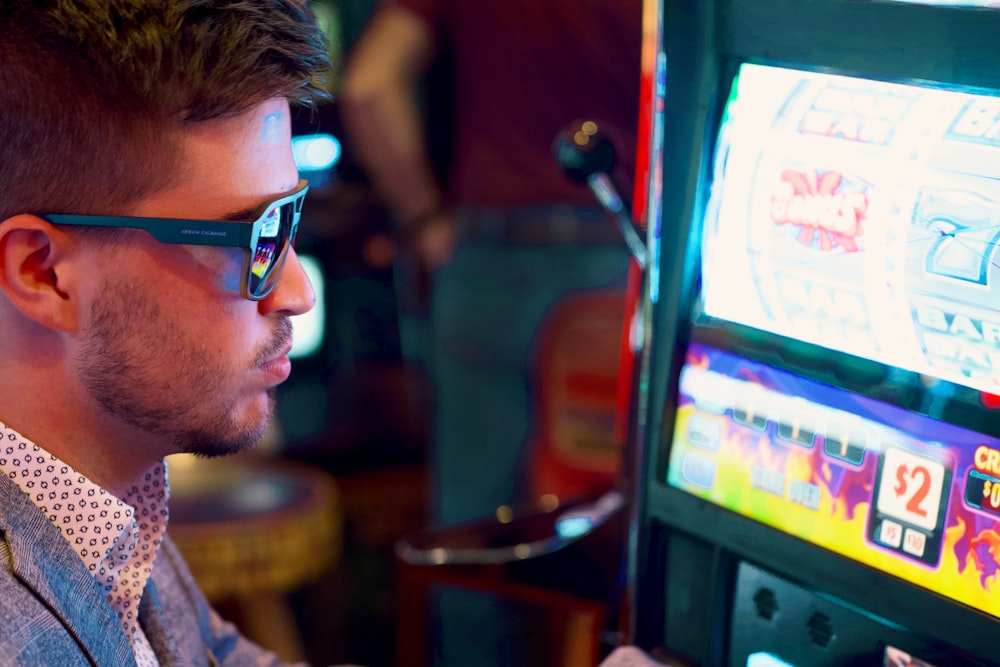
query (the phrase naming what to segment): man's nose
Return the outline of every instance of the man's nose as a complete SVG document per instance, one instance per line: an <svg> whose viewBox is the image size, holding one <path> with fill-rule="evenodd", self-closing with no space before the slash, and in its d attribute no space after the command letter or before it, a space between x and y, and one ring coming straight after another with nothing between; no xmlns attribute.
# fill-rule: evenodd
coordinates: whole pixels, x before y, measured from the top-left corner
<svg viewBox="0 0 1000 667"><path fill-rule="evenodd" d="M310 280L303 267L294 248L290 247L281 273L276 284L268 296L258 302L261 313L266 315L278 312L291 316L304 314L314 307L316 299L316 295Z"/></svg>

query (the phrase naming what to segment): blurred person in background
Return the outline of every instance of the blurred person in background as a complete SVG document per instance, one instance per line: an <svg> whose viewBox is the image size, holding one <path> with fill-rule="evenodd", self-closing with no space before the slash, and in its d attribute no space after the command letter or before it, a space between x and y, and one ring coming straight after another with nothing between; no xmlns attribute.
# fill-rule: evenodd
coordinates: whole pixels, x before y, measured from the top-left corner
<svg viewBox="0 0 1000 667"><path fill-rule="evenodd" d="M166 532L168 485L164 456L183 452L215 457L250 449L263 436L272 412L272 390L289 375L290 317L310 310L316 297L293 248L306 183L300 181L290 146L290 102L309 104L325 96L314 78L329 66L326 42L305 3L284 0L0 0L0 354L0 662L4 665L270 665L279 660L244 638L210 608Z"/></svg>
<svg viewBox="0 0 1000 667"><path fill-rule="evenodd" d="M553 140L572 120L592 119L617 136L619 180L631 176L637 134L642 10L640 0L383 0L348 57L340 98L348 145L398 222L402 258L417 256L421 273L403 263L398 281L403 314L414 309L407 301L418 279L428 280L427 329L422 352L431 382L432 413L429 426L431 523L449 525L493 517L500 506L534 504L537 492L530 469L540 424L539 407L547 387L538 385L539 339L549 317L574 296L604 289L625 293L630 257L622 238L586 187L569 179L552 154ZM465 590L436 590L431 600L434 665L538 665L547 638L507 601ZM426 86L429 73L439 77L444 62L448 92ZM450 150L441 169L435 131ZM610 325L622 330L624 308ZM606 371L614 377L618 363Z"/></svg>
<svg viewBox="0 0 1000 667"><path fill-rule="evenodd" d="M556 306L575 294L600 289L626 290L629 255L623 240L586 187L569 179L552 154L553 139L574 119L595 119L616 138L619 180L631 178L638 121L642 0L384 0L351 52L340 97L348 143L397 220L404 245L402 255L415 254L430 281L426 361L433 388L430 432L432 522L448 525L494 515L500 505L533 502L527 451L538 425L539 394L534 367L539 331ZM448 101L449 152L445 178L438 178L426 128L441 120L424 117L423 77L443 55L452 64L450 96L429 100L433 110Z"/></svg>

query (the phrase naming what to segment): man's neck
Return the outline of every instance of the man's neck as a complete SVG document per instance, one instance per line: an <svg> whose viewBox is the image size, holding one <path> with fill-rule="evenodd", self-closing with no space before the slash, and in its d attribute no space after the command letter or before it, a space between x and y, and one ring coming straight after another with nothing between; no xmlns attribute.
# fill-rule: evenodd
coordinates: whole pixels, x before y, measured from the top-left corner
<svg viewBox="0 0 1000 667"><path fill-rule="evenodd" d="M130 490L141 482L149 469L163 458L142 450L140 436L124 445L121 436L116 437L109 434L106 441L99 435L94 437L92 429L81 429L59 428L59 416L51 415L48 420L26 421L22 419L7 421L7 414L0 414L0 421L116 497L125 498Z"/></svg>

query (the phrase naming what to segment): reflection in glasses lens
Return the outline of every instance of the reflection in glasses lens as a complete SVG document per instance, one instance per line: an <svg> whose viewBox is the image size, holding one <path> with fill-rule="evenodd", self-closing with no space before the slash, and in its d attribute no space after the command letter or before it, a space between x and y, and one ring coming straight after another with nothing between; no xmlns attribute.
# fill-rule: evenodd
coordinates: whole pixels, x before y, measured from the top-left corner
<svg viewBox="0 0 1000 667"><path fill-rule="evenodd" d="M294 239L298 221L297 207L301 205L301 197L282 203L268 210L259 222L260 229L249 270L248 281L248 291L253 299L262 299L272 290L280 275L289 246Z"/></svg>

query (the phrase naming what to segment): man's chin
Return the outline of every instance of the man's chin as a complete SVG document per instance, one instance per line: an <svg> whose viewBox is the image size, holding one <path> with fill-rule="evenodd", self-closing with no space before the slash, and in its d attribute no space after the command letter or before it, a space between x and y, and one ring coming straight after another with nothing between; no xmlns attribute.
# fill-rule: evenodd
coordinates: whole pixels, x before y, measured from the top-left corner
<svg viewBox="0 0 1000 667"><path fill-rule="evenodd" d="M202 458L216 458L234 455L254 448L264 439L267 429L267 420L235 432L231 430L225 433L189 433L183 444L182 451Z"/></svg>
<svg viewBox="0 0 1000 667"><path fill-rule="evenodd" d="M217 458L231 456L252 449L263 439L263 431L259 434L248 434L244 437L236 439L208 438L208 439L200 437L188 440L183 451L201 458Z"/></svg>
<svg viewBox="0 0 1000 667"><path fill-rule="evenodd" d="M272 422L275 406L275 393L273 389L266 391L266 405L251 408L256 414L242 416L241 423L230 423L228 427L210 431L196 431L185 434L179 444L183 452L206 458L215 458L234 455L254 448L264 439Z"/></svg>

